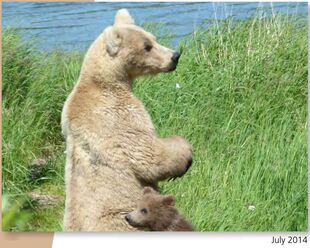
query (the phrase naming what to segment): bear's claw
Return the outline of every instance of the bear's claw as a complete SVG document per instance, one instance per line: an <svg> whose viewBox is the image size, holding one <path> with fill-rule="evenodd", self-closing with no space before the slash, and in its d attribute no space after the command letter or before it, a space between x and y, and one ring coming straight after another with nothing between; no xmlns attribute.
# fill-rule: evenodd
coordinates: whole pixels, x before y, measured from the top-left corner
<svg viewBox="0 0 310 248"><path fill-rule="evenodd" d="M189 169L191 166L193 161L191 157L188 161L188 162L186 166L186 170L180 175L169 178L168 181L173 181L178 178L183 176Z"/></svg>
<svg viewBox="0 0 310 248"><path fill-rule="evenodd" d="M186 166L186 169L185 174L191 166L193 161L192 158L190 158Z"/></svg>

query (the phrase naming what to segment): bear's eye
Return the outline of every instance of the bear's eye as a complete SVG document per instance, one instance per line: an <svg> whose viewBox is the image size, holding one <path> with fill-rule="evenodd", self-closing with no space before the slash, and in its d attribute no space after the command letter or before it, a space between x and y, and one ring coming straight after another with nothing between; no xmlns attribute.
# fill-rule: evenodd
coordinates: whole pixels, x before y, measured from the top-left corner
<svg viewBox="0 0 310 248"><path fill-rule="evenodd" d="M143 214L147 214L147 212L148 212L146 208L143 208L139 211Z"/></svg>
<svg viewBox="0 0 310 248"><path fill-rule="evenodd" d="M151 52L152 46L153 45L148 44L145 45L145 50L149 52L150 50Z"/></svg>

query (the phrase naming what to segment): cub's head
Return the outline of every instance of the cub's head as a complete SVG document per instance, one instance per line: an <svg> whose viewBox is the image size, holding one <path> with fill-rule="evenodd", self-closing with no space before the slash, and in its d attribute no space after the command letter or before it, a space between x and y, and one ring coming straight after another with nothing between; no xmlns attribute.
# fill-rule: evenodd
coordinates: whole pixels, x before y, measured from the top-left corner
<svg viewBox="0 0 310 248"><path fill-rule="evenodd" d="M140 27L135 25L133 19L126 9L120 9L115 16L115 22L113 26L110 26L105 29L103 35L104 35L105 47L108 56L117 61L124 70L126 70L127 74L133 78L141 75L150 74L155 74L161 72L167 72L175 70L180 56L180 53L163 46L156 42L156 37L150 33L147 32Z"/></svg>
<svg viewBox="0 0 310 248"><path fill-rule="evenodd" d="M143 191L143 195L141 199L138 203L137 209L136 209L125 216L126 221L131 225L135 227L143 227L158 231L163 230L171 224L177 213L177 210L174 208L175 200L174 196L165 196L161 195L149 187L145 187Z"/></svg>

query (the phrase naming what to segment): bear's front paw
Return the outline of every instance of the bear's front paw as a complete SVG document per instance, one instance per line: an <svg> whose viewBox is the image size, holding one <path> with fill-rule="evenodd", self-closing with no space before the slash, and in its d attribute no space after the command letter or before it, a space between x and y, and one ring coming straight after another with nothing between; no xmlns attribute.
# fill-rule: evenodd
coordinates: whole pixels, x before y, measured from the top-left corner
<svg viewBox="0 0 310 248"><path fill-rule="evenodd" d="M182 137L178 136L174 136L172 137L164 138L163 141L165 142L166 148L167 146L166 151L168 151L168 158L167 162L170 169L169 173L170 178L175 178L183 176L189 169L192 164L193 158L193 150L191 145L187 140Z"/></svg>
<svg viewBox="0 0 310 248"><path fill-rule="evenodd" d="M192 164L193 160L193 152L192 145L186 140L184 138L181 147L181 155L182 159L184 162L185 167L185 171L184 174L189 169Z"/></svg>
<svg viewBox="0 0 310 248"><path fill-rule="evenodd" d="M179 152L179 156L177 160L178 160L177 165L178 170L175 176L173 177L174 179L182 176L188 171L192 164L193 160L193 152L191 144L183 138L182 137L178 137Z"/></svg>
<svg viewBox="0 0 310 248"><path fill-rule="evenodd" d="M192 158L193 157L189 158L185 164L184 164L179 172L179 174L174 177L174 179L180 177L181 177L188 171L191 166L193 161Z"/></svg>
<svg viewBox="0 0 310 248"><path fill-rule="evenodd" d="M186 171L185 171L186 173L191 166L193 161L192 158L190 158L187 163L186 167Z"/></svg>
<svg viewBox="0 0 310 248"><path fill-rule="evenodd" d="M183 168L183 170L181 169L178 174L170 178L169 181L172 180L174 181L176 179L183 176L189 169L191 166L193 161L192 158L190 158L187 163L185 167L185 171Z"/></svg>

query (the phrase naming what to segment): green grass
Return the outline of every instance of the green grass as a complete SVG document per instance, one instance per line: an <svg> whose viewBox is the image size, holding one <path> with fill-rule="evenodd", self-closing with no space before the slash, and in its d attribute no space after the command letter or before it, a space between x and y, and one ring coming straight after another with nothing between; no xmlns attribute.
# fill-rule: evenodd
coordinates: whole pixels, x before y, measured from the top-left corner
<svg viewBox="0 0 310 248"><path fill-rule="evenodd" d="M207 30L200 29L192 36L182 41L179 48L183 51L177 70L173 73L137 79L134 92L144 103L151 116L160 136L181 135L187 138L194 146L194 163L186 175L174 181L160 183L163 192L176 195L178 209L192 221L198 231L306 231L308 220L307 177L308 173L307 158L307 56L307 19L296 20L289 16L275 16L268 18L258 18L236 22L231 20L221 23L215 22ZM60 116L63 104L78 77L83 55L54 51L50 53L39 52L35 45L24 43L15 29L7 29L3 35L3 192L14 201L24 197L31 203L21 209L32 213L32 218L19 230L34 231L61 231L64 203L64 180L65 146L60 127ZM38 192L60 196L59 202L53 207L42 207L29 201L28 192ZM43 157L48 159L47 168L35 182L28 179L33 159ZM255 206L255 210L250 210L248 206ZM14 226L6 229L16 230Z"/></svg>

